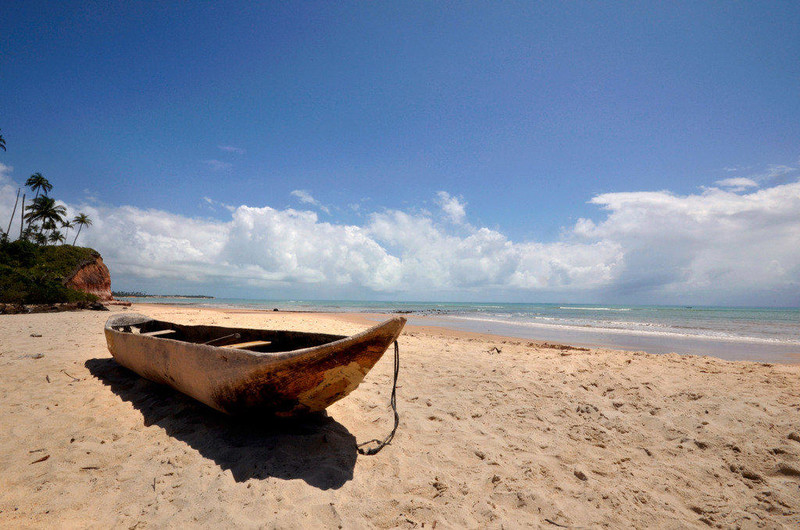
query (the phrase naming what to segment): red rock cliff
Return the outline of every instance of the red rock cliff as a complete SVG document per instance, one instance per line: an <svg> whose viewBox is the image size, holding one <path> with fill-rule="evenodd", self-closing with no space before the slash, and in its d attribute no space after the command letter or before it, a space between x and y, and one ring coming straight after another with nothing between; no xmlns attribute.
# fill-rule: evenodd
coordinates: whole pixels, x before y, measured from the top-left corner
<svg viewBox="0 0 800 530"><path fill-rule="evenodd" d="M85 263L77 269L73 275L64 282L64 285L69 288L93 294L99 297L100 301L109 301L113 300L111 292L111 282L109 270L99 255L93 260Z"/></svg>

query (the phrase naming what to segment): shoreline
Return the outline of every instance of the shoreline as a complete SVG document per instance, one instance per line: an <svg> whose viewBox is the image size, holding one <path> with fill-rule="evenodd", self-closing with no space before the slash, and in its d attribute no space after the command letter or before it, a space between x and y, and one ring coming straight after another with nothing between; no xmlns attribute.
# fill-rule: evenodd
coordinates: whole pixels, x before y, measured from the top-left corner
<svg viewBox="0 0 800 530"><path fill-rule="evenodd" d="M499 323L489 327L494 334L524 339L563 343L590 348L607 348L621 351L642 352L658 355L673 353L684 355L709 356L730 361L748 361L772 363L793 364L800 364L800 345L775 343L760 339L738 338L724 338L705 336L683 336L669 333L607 329L576 329L565 326L554 326L538 324L511 324ZM450 319L442 322L443 326L455 329L469 329L471 325L459 326L458 319ZM534 333L538 338L529 339Z"/></svg>
<svg viewBox="0 0 800 530"><path fill-rule="evenodd" d="M543 333L544 336L533 338L528 334L514 334L514 326L508 326L502 329L508 333L483 332L472 329L468 326L460 327L457 320L445 320L433 315L421 316L403 313L341 312L302 310L282 310L247 308L237 308L175 305L156 303L135 303L136 307L187 309L235 314L285 314L314 315L358 324L373 325L383 319L399 315L408 318L406 329L416 329L430 333L453 337L460 336L472 337L486 340L525 341L536 344L559 344L578 348L603 349L625 352L635 352L659 355L674 353L685 356L707 356L729 361L740 361L796 365L800 364L800 351L789 351L782 346L775 346L760 344L754 346L752 342L710 338L647 337L635 336L628 346L615 345L611 346L595 341L588 341L579 336L570 335L569 331L559 330L555 333ZM685 344L690 348L701 351L687 352L662 345L666 344ZM763 350L773 350L772 355L753 355L752 350L759 347ZM648 345L648 351L644 348L639 348L643 343ZM710 349L703 349L703 345L712 345Z"/></svg>

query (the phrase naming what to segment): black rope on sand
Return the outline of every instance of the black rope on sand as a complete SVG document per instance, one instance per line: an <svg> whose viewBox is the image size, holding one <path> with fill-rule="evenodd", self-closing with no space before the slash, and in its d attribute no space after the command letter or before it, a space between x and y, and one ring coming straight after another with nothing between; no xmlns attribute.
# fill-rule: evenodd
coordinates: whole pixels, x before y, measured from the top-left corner
<svg viewBox="0 0 800 530"><path fill-rule="evenodd" d="M370 440L357 445L358 453L362 455L376 455L380 450L391 442L399 425L399 416L396 405L396 391L399 372L399 349L398 342L394 341L394 379L390 402L394 415L394 426L391 432L383 441L376 439ZM362 449L362 447L372 443L377 443L378 445L372 448L366 449Z"/></svg>

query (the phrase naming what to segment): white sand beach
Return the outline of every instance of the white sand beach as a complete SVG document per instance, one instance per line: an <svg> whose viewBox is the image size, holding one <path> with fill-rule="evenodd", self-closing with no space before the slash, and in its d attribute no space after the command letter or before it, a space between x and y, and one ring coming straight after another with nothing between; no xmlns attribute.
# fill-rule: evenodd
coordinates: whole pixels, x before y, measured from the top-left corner
<svg viewBox="0 0 800 530"><path fill-rule="evenodd" d="M155 385L120 367L109 355L102 330L109 313L83 312L0 316L0 525L4 528L106 528L205 527L282 528L519 528L523 527L794 528L800 527L800 366L721 361L716 358L579 349L436 328L407 327L400 339L401 368L398 392L400 426L394 441L376 456L358 456L355 443L385 435L390 429L391 354L386 354L355 392L328 409L327 417L292 423L231 419L168 388ZM134 305L130 310L177 322L292 329L349 334L371 325L364 315L298 314Z"/></svg>

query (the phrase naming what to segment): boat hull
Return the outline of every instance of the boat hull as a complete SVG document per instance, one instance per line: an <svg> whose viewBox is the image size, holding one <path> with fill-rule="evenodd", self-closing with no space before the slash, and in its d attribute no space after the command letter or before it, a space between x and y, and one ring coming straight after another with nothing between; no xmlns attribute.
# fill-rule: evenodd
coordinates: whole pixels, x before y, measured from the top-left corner
<svg viewBox="0 0 800 530"><path fill-rule="evenodd" d="M321 411L353 391L399 335L405 323L402 317L392 318L361 333L349 337L291 332L199 326L183 326L154 320L139 314L113 315L106 324L105 333L109 350L117 362L147 379L170 386L220 411L233 415L258 414L286 417ZM262 352L232 347L222 347L196 342L209 337L233 336L281 348L296 345L307 345L296 349ZM192 338L193 342L149 335L160 328L173 330L173 335Z"/></svg>

